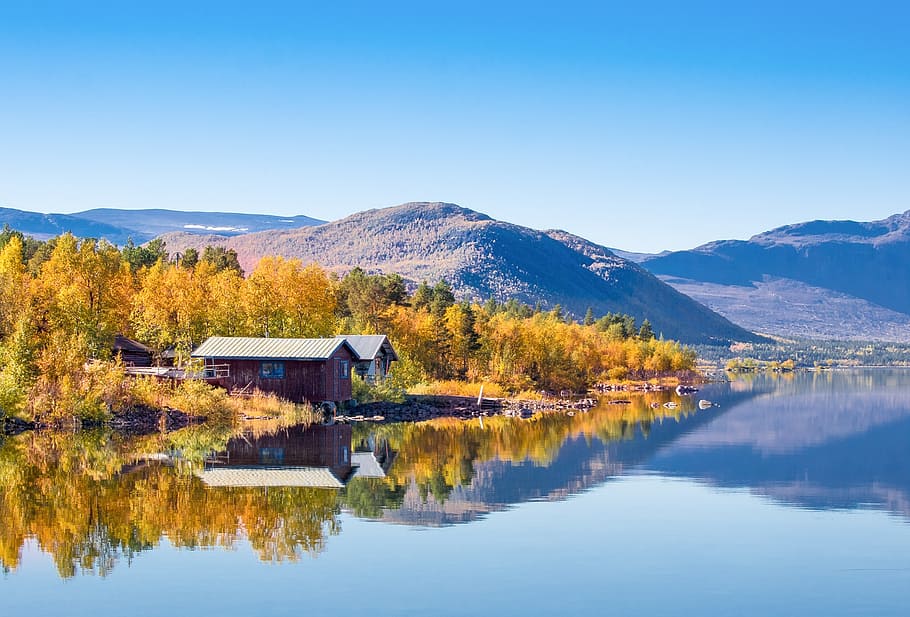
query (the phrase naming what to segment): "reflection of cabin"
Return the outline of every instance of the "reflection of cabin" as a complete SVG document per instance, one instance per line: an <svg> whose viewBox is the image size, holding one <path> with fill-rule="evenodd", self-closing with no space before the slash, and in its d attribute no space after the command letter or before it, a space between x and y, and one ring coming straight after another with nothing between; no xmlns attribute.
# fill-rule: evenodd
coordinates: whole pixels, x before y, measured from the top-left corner
<svg viewBox="0 0 910 617"><path fill-rule="evenodd" d="M358 375L367 381L382 381L387 376L392 362L397 361L398 357L387 336L383 335L340 335L336 337L346 340L355 350L356 356L354 367Z"/></svg>
<svg viewBox="0 0 910 617"><path fill-rule="evenodd" d="M150 367L152 364L152 359L153 351L148 347L138 342L118 334L115 337L112 349L112 355L121 357L123 365L129 367Z"/></svg>
<svg viewBox="0 0 910 617"><path fill-rule="evenodd" d="M210 458L197 474L207 485L223 487L284 486L334 488L342 488L352 476L351 440L352 430L350 425L337 424L329 426L293 427L273 434L256 437L246 434L230 439L225 450Z"/></svg>
<svg viewBox="0 0 910 617"><path fill-rule="evenodd" d="M352 456L352 461L355 468L354 477L385 478L398 453L391 448L387 439L383 438L377 439L373 434L355 446Z"/></svg>
<svg viewBox="0 0 910 617"><path fill-rule="evenodd" d="M211 337L200 345L192 354L193 358L202 359L207 370L211 366L215 382L233 392L251 392L255 389L265 392L272 392L283 398L297 402L349 401L352 397L350 376L352 363L357 355L350 343L343 339L334 338L312 339L253 338L247 337Z"/></svg>

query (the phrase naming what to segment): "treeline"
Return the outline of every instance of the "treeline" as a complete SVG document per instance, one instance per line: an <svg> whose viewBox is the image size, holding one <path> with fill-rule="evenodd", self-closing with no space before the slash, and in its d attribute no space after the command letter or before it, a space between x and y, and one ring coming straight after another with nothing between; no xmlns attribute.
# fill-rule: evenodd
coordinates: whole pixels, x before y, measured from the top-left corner
<svg viewBox="0 0 910 617"><path fill-rule="evenodd" d="M547 312L514 302L458 303L446 281L421 285L411 294L399 275L371 275L357 268L339 278L316 264L265 256L248 276L243 275L234 252L215 247L171 257L159 241L138 248L131 243L121 250L105 241L79 240L67 233L44 244L7 229L0 236L0 409L27 411L30 417L69 412L69 407L86 398L87 389L116 392L116 384L105 384L106 372L90 370L87 360L110 361L113 338L118 332L144 343L160 355L173 349L179 361L187 359L192 349L210 336L321 337L344 333L387 333L402 359L393 372L398 385L405 387L424 381L450 379L493 381L508 389L578 389L600 380L692 369L695 353L675 343L656 339L647 321L637 327L633 318L624 315L588 316L580 324L565 316L558 307Z"/></svg>
<svg viewBox="0 0 910 617"><path fill-rule="evenodd" d="M699 346L695 348L700 359L722 366L731 360L745 363L748 359L757 364L772 363L782 364L791 360L796 368L807 368L833 366L910 366L910 344L890 342L848 341L827 340L823 341L803 340L789 340L779 342L739 344L734 347Z"/></svg>

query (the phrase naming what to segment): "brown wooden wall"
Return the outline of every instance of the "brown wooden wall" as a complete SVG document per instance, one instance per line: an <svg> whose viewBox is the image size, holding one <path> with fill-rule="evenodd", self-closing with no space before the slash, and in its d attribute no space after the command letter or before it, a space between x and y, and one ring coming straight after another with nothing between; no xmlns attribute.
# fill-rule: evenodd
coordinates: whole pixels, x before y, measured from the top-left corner
<svg viewBox="0 0 910 617"><path fill-rule="evenodd" d="M229 466L271 465L276 466L309 466L330 468L341 480L345 478L351 473L351 444L352 430L350 425L337 424L332 426L293 427L272 435L256 437L249 434L229 440L226 448L227 460L222 463Z"/></svg>
<svg viewBox="0 0 910 617"><path fill-rule="evenodd" d="M260 360L251 360L214 359L215 364L229 364L229 376L217 381L229 390L246 388L246 392L258 389L264 392L272 392L283 398L297 402L346 401L352 399L350 368L352 364L352 355L346 347L340 347L331 359L324 361L294 361L284 360L285 375L282 379L264 378L260 376ZM347 360L349 369L347 377L339 377L339 363Z"/></svg>

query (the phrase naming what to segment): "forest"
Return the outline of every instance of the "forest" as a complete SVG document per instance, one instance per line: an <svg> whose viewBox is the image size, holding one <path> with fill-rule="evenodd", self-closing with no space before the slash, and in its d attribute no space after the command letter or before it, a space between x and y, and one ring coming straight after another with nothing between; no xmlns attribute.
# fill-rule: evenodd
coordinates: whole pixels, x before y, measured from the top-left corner
<svg viewBox="0 0 910 617"><path fill-rule="evenodd" d="M388 387L403 389L434 381L489 382L506 391L580 390L597 382L691 370L695 363L695 352L674 342L656 339L647 320L638 325L629 315L588 315L577 321L557 307L546 310L515 303L457 301L446 281L424 282L410 290L405 280L396 274L370 274L356 267L340 276L316 265L277 257L263 257L252 272L244 274L234 253L219 246L170 256L160 239L139 247L130 242L121 249L103 240L79 239L67 233L44 243L7 228L0 235L0 412L31 420L48 421L65 417L101 419L136 402L149 402L135 390L149 387L125 378L120 362L111 352L113 337L119 333L144 343L160 355L173 349L179 362L187 360L192 349L210 336L321 337L339 334L387 333L400 356Z"/></svg>

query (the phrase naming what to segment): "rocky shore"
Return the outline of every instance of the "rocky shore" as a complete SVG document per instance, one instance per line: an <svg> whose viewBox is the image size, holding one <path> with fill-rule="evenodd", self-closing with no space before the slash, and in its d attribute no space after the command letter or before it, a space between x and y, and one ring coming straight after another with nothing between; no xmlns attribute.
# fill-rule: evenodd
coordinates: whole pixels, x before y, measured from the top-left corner
<svg viewBox="0 0 910 617"><path fill-rule="evenodd" d="M540 411L563 411L567 412L586 411L598 405L597 399L588 397L580 398L562 398L538 400L500 399L483 398L479 406L476 398L455 396L408 396L403 403L378 402L359 405L336 415L335 422L413 422L445 417L464 419L479 417L496 416L529 417Z"/></svg>
<svg viewBox="0 0 910 617"><path fill-rule="evenodd" d="M118 415L107 421L94 422L82 420L75 420L71 423L56 423L52 424L31 422L15 418L0 418L0 435L12 436L26 431L38 429L87 428L106 426L121 433L141 435L156 432L177 430L193 424L198 424L206 421L205 417L192 416L175 409L167 409L161 410L144 407L140 407Z"/></svg>
<svg viewBox="0 0 910 617"><path fill-rule="evenodd" d="M115 430L126 433L145 434L160 431L174 431L195 424L204 423L208 418L197 416L192 416L178 410L168 408L161 410L146 408L138 408L115 417L106 424Z"/></svg>

